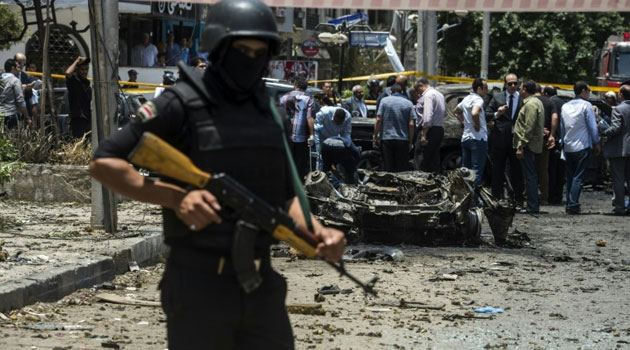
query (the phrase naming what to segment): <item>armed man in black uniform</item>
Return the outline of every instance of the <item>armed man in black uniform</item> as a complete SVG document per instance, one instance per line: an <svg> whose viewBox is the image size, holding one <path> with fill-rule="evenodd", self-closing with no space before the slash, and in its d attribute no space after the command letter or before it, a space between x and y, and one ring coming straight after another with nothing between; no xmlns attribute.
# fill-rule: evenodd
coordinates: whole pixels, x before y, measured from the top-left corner
<svg viewBox="0 0 630 350"><path fill-rule="evenodd" d="M272 117L270 101L262 81L272 55L279 50L280 40L273 14L267 5L257 0L224 0L211 7L201 47L210 53L211 65L202 76L181 65L182 80L140 108L137 118L100 145L89 164L92 176L109 188L130 198L163 206L165 243L172 247L161 284L163 309L166 313L169 349L294 349L293 336L285 306L286 286L285 279L271 268L269 249L274 240L269 234L261 232L255 237L254 257L263 284L248 292L234 271L239 257L232 254L234 237L242 228L241 221L231 220L214 195L206 190L192 190L170 179L151 180L141 175L124 160L147 130L152 132L187 155L196 166L209 173L225 172L272 206L284 208L296 222L306 227L303 213L293 189L282 137L286 137ZM324 227L313 218L313 230L320 241L316 252L327 261L339 261L345 247L345 239L340 231Z"/></svg>

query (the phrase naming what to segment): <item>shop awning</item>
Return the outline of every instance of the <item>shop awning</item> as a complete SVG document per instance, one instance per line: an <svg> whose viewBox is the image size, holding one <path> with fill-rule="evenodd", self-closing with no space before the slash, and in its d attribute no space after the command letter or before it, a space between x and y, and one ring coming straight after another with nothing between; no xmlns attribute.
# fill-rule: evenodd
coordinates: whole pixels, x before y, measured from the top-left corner
<svg viewBox="0 0 630 350"><path fill-rule="evenodd" d="M262 0L270 6L278 7L323 8L344 8L390 10L434 10L438 11L459 10L501 12L606 12L611 11L630 12L630 0ZM216 0L194 0L190 2L210 4L216 3Z"/></svg>

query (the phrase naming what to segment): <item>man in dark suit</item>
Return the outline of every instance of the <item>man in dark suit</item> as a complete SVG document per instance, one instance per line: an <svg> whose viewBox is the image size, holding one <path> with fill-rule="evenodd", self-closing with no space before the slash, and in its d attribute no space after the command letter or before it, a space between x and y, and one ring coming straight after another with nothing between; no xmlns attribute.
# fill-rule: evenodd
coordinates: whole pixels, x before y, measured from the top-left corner
<svg viewBox="0 0 630 350"><path fill-rule="evenodd" d="M367 107L363 99L363 87L360 85L355 85L352 89L353 96L346 99L342 102L342 107L348 111L349 111L352 117L367 117Z"/></svg>
<svg viewBox="0 0 630 350"><path fill-rule="evenodd" d="M31 101L33 95L32 88L31 84L35 79L26 73L25 74L27 59L24 53L17 53L14 55L14 59L18 65L18 69L19 73L17 77L21 82L25 100L26 104L26 109L28 113L28 117L32 119L32 109L33 109Z"/></svg>
<svg viewBox="0 0 630 350"><path fill-rule="evenodd" d="M486 109L486 118L490 127L489 142L489 154L492 165L492 176L491 181L492 195L498 198L503 198L505 178L506 166L509 165L509 170L508 174L511 185L513 191L510 195L516 202L518 206L522 206L524 199L524 188L523 177L520 163L516 156L516 151L512 146L512 140L514 132L514 126L523 102L518 93L519 84L517 76L512 73L508 73L504 79L504 91L494 93Z"/></svg>
<svg viewBox="0 0 630 350"><path fill-rule="evenodd" d="M611 125L607 127L599 123L600 134L609 138L604 146L604 156L609 159L613 191L614 194L613 203L614 208L612 212L613 215L623 215L628 214L629 209L625 204L626 186L630 187L630 85L622 85L619 91L619 105L613 109L611 121Z"/></svg>

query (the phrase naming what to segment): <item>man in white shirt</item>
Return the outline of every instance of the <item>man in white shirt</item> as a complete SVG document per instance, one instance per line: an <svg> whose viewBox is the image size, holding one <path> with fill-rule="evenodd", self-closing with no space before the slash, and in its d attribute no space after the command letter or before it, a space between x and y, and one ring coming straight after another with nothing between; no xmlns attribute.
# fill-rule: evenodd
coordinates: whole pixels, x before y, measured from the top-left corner
<svg viewBox="0 0 630 350"><path fill-rule="evenodd" d="M487 95L488 87L486 80L477 77L473 82L472 86L473 92L464 98L457 106L455 110L455 115L464 125L464 130L462 136L462 165L467 168L472 169L475 173L475 179L473 184L475 188L475 205L480 206L481 204L478 193L487 156L488 148L488 141L486 120L483 106L484 102L483 98Z"/></svg>
<svg viewBox="0 0 630 350"><path fill-rule="evenodd" d="M577 81L574 86L574 91L576 98L564 104L561 111L561 130L563 149L564 155L566 159L566 190L567 202L565 210L567 214L575 215L580 213L580 206L579 199L584 181L584 176L588 165L589 157L592 150L596 156L600 151L600 138L598 131L596 120L592 105L588 100L591 90L587 83L583 81Z"/></svg>
<svg viewBox="0 0 630 350"><path fill-rule="evenodd" d="M150 35L147 33L143 33L143 42L133 47L132 55L132 66L149 67L153 67L157 63L157 59L158 51L157 47L150 42Z"/></svg>

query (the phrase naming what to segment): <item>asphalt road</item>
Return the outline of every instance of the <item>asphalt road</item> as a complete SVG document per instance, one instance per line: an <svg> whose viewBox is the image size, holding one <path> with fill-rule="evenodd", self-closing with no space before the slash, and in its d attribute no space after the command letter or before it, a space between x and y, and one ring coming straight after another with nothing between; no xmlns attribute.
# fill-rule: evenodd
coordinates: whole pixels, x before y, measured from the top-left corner
<svg viewBox="0 0 630 350"><path fill-rule="evenodd" d="M348 263L347 269L364 281L378 274L378 298L364 296L348 279L342 279L322 262L281 257L273 258L273 266L287 278L289 286L287 304L320 304L325 311L325 316L290 314L298 349L630 349L630 294L627 281L630 269L630 222L629 218L600 215L611 209L610 195L599 192L585 192L583 198L585 215L566 216L562 207L543 207L545 214L516 216L512 231L517 246L495 247L486 224L482 235L484 242L480 247L421 247L399 246L405 257L403 262L367 261ZM0 349L166 349L165 318L159 307L124 305L98 301L95 294L106 292L136 300L159 301L158 283L163 266L157 265L116 277L115 290L91 289L81 290L55 303L43 303L6 313L7 320L0 319ZM318 288L335 284L341 289L353 289L349 294L324 295L317 303L314 298ZM41 322L53 322L52 328L66 325L67 330L35 330L22 327L37 325ZM472 312L483 307L501 308L503 313L492 315ZM360 251L375 246L353 246Z"/></svg>

